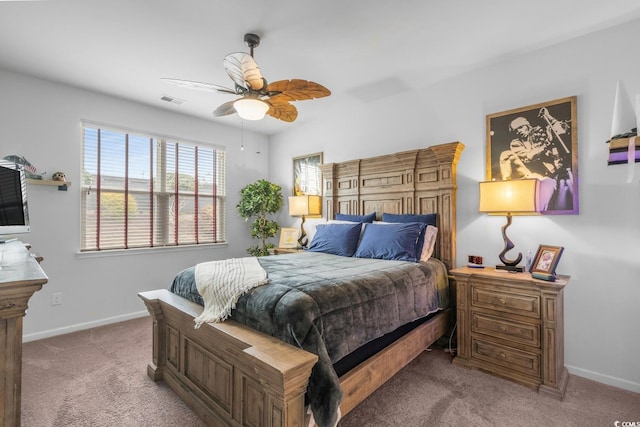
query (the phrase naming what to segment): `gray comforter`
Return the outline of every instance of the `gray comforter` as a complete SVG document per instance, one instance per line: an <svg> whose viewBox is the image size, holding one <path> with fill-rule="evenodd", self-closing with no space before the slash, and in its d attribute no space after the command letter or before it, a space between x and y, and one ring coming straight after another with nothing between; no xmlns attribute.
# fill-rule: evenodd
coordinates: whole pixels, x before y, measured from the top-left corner
<svg viewBox="0 0 640 427"><path fill-rule="evenodd" d="M257 258L269 276L269 283L255 288L240 298L231 316L237 321L318 355L319 361L313 369L309 385L308 398L318 426L328 426L335 424L336 410L343 396L332 364L365 344L390 332L405 324L448 306L448 284L445 265L434 258L425 263L417 263L345 257L314 252L301 253ZM170 291L202 305L203 301L196 289L194 277L194 266L179 273L173 281Z"/></svg>

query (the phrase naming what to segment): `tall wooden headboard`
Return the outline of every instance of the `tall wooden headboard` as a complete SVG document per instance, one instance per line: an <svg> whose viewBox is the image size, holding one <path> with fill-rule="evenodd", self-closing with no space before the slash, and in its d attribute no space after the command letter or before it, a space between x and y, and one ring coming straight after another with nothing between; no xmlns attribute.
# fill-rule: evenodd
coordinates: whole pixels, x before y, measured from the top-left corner
<svg viewBox="0 0 640 427"><path fill-rule="evenodd" d="M324 214L327 219L334 219L335 213L352 214L366 214L374 211L381 220L382 213L415 214L438 213L438 241L434 255L446 264L448 268L456 268L456 166L464 145L458 141L421 149L401 152L375 157L321 165L323 176L323 192Z"/></svg>

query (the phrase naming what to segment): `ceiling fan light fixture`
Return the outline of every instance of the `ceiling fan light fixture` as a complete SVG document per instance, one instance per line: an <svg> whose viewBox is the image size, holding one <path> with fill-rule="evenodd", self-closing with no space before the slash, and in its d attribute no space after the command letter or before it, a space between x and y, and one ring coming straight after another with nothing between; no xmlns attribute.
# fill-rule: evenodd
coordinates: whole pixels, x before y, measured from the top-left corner
<svg viewBox="0 0 640 427"><path fill-rule="evenodd" d="M242 119L247 120L262 120L269 109L269 105L263 101L259 99L253 98L242 98L235 101L233 105L238 114Z"/></svg>
<svg viewBox="0 0 640 427"><path fill-rule="evenodd" d="M265 115L290 123L296 120L299 111L289 102L322 98L332 94L329 90L316 82L299 79L281 80L269 83L262 75L259 67L253 57L253 49L259 45L261 37L256 34L246 33L245 42L251 50L250 54L239 52L230 53L224 57L223 64L224 68L234 84L234 89L229 88L215 84L169 78L163 80L176 85L196 89L201 89L234 95L239 98L225 102L217 107L212 113L214 117L222 117L237 113L244 120L257 121L263 119Z"/></svg>

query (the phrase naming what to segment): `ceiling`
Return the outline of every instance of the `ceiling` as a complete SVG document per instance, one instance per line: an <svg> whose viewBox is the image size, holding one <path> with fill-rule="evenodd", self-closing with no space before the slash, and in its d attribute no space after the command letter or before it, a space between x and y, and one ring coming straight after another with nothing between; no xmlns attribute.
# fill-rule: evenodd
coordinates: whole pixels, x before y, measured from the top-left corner
<svg viewBox="0 0 640 427"><path fill-rule="evenodd" d="M490 0L484 2L468 0L401 0L393 1L351 0L71 0L14 1L0 0L0 68L88 89L233 126L241 126L237 115L215 118L211 114L218 105L233 99L233 95L201 91L175 86L162 81L163 77L200 81L234 87L221 63L227 53L248 50L243 41L244 32L253 32L261 36L261 45L254 50L254 57L267 81L297 78L318 82L331 90L333 94L327 98L295 102L300 114L295 122L287 123L268 117L258 122L245 122L246 127L271 136L327 114L346 114L351 110L406 91L412 91L457 74L591 32L640 18L640 3L636 0L538 0L534 1ZM185 101L179 105L160 100L163 95Z"/></svg>

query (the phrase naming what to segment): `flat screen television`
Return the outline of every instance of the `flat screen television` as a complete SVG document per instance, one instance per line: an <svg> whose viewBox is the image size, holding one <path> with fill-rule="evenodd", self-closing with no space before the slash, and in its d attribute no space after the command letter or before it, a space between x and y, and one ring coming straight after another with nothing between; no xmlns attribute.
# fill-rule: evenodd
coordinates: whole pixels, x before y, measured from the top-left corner
<svg viewBox="0 0 640 427"><path fill-rule="evenodd" d="M24 169L20 165L4 160L0 160L0 242L6 240L8 235L30 232L30 228L27 201L26 179Z"/></svg>

